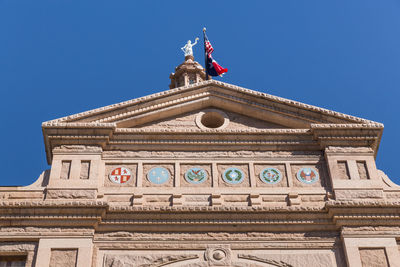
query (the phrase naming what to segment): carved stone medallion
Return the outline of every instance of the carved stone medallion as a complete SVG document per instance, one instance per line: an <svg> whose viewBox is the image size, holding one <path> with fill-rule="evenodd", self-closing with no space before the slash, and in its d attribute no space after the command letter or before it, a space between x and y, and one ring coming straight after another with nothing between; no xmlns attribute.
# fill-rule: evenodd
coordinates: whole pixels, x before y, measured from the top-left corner
<svg viewBox="0 0 400 267"><path fill-rule="evenodd" d="M302 168L298 171L296 176L298 180L306 184L312 184L319 180L319 175L317 171L314 168L308 167L304 168Z"/></svg>
<svg viewBox="0 0 400 267"><path fill-rule="evenodd" d="M208 178L207 172L202 168L197 167L193 167L188 170L187 171L185 174L185 178L187 182L194 184L199 184L205 182Z"/></svg>
<svg viewBox="0 0 400 267"><path fill-rule="evenodd" d="M132 175L129 169L125 167L120 167L113 169L109 175L109 178L111 182L118 184L123 184L127 182L128 182Z"/></svg>
<svg viewBox="0 0 400 267"><path fill-rule="evenodd" d="M147 172L147 177L149 181L155 184L163 184L167 182L170 178L170 176L169 172L166 168L160 167L155 167L151 169L150 169L148 173Z"/></svg>
<svg viewBox="0 0 400 267"><path fill-rule="evenodd" d="M281 181L282 177L282 175L280 171L278 169L274 168L266 168L260 172L260 178L264 183L271 184L275 184Z"/></svg>
<svg viewBox="0 0 400 267"><path fill-rule="evenodd" d="M225 170L222 176L224 181L230 184L238 184L242 182L243 182L244 178L245 175L244 175L243 171L237 168L232 167Z"/></svg>

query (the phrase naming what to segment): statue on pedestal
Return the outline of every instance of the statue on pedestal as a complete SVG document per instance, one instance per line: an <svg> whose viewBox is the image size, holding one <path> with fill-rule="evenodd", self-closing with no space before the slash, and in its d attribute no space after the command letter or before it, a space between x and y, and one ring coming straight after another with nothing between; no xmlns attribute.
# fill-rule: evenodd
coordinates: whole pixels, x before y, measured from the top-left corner
<svg viewBox="0 0 400 267"><path fill-rule="evenodd" d="M193 56L193 52L192 47L198 43L196 42L200 39L197 37L195 38L195 42L192 44L190 40L188 40L185 46L181 48L184 53L185 57L188 56Z"/></svg>

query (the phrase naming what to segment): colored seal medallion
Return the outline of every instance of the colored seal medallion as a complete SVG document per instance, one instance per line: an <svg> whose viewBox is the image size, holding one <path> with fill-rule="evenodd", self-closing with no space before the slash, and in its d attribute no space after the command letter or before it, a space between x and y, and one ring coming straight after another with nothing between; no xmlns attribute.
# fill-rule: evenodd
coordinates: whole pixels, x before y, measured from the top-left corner
<svg viewBox="0 0 400 267"><path fill-rule="evenodd" d="M237 184L241 183L244 179L244 174L242 170L232 167L234 168L229 168L224 171L223 176L223 180L228 183L233 184Z"/></svg>
<svg viewBox="0 0 400 267"><path fill-rule="evenodd" d="M298 171L297 174L297 179L302 182L306 184L312 184L319 180L319 175L317 171L313 168L307 167L308 168L303 168Z"/></svg>
<svg viewBox="0 0 400 267"><path fill-rule="evenodd" d="M280 171L278 169L274 168L266 168L260 172L260 179L264 182L270 184L275 184L281 181L282 177L282 175Z"/></svg>
<svg viewBox="0 0 400 267"><path fill-rule="evenodd" d="M124 167L120 167L113 169L109 175L109 178L111 182L118 184L123 184L127 182L131 177L132 176L130 170Z"/></svg>
<svg viewBox="0 0 400 267"><path fill-rule="evenodd" d="M187 182L194 184L199 184L204 182L207 180L208 176L205 170L201 168L193 167L195 168L190 168L185 174L185 178Z"/></svg>
<svg viewBox="0 0 400 267"><path fill-rule="evenodd" d="M169 172L166 168L160 167L155 167L151 169L150 169L149 173L148 171L147 177L149 181L155 184L163 184L167 182L169 180L170 176Z"/></svg>

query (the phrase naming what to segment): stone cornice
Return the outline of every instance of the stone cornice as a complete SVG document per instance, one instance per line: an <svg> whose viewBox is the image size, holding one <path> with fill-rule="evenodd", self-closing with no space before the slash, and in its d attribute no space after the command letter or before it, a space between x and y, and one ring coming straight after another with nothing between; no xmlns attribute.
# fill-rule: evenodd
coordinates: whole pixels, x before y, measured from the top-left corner
<svg viewBox="0 0 400 267"><path fill-rule="evenodd" d="M400 202L396 201L365 199L367 200L356 200L342 201L332 200L327 202L326 206L334 223L339 226L368 226L379 225L400 226L400 216L399 214Z"/></svg>
<svg viewBox="0 0 400 267"><path fill-rule="evenodd" d="M93 128L98 129L96 128L105 129L112 129L116 128L116 124L114 123L108 123L94 122L96 123L90 122L66 122L54 120L55 121L51 121L43 122L42 124L42 128L62 128L60 129L67 128Z"/></svg>
<svg viewBox="0 0 400 267"><path fill-rule="evenodd" d="M205 219L190 219L192 220L184 219L124 219L106 219L102 220L101 224L115 224L122 225L120 224L139 225L147 225L151 224L164 225L176 224L181 225L213 225L224 225L228 224L241 225L260 225L271 224L275 225L278 224L282 225L305 224L329 224L332 222L328 219L289 219L285 218L279 219L244 219L240 218L234 219L219 219L207 218Z"/></svg>
<svg viewBox="0 0 400 267"><path fill-rule="evenodd" d="M364 200L348 200L344 201L332 200L326 202L326 207L329 208L340 208L347 207L345 208L351 207L364 208L375 207L373 208L379 207L386 208L386 207L390 208L395 207L395 208L400 207L400 201L380 200L371 200L368 199Z"/></svg>
<svg viewBox="0 0 400 267"><path fill-rule="evenodd" d="M345 124L311 124L310 127L312 129L328 129L337 128L341 129L345 128L352 129L381 129L385 126L383 124L375 122L370 122L372 123L363 123L357 124L353 123Z"/></svg>
<svg viewBox="0 0 400 267"><path fill-rule="evenodd" d="M61 201L59 200L46 200L42 201L0 201L0 209L3 208L29 208L40 207L49 208L60 207L58 208L67 207L95 207L93 208L104 207L102 208L108 207L108 202L105 201L87 200Z"/></svg>
<svg viewBox="0 0 400 267"><path fill-rule="evenodd" d="M370 147L374 151L374 155L376 156L382 134L383 130L383 124L377 123L369 123L365 124L311 124L311 130L315 140L317 140L320 145L323 149L327 147Z"/></svg>
<svg viewBox="0 0 400 267"><path fill-rule="evenodd" d="M9 225L11 221L14 225L41 226L81 226L92 227L100 221L105 212L108 205L104 202L98 201L50 201L47 200L43 201L0 201L0 224L2 227Z"/></svg>
<svg viewBox="0 0 400 267"><path fill-rule="evenodd" d="M171 134L185 134L189 133L198 134L220 135L231 134L261 134L259 135L266 134L275 134L273 135L282 134L288 135L307 134L311 133L309 129L220 129L222 130L216 129L159 129L137 128L118 128L114 130L116 134L152 134L156 133L162 134L166 133Z"/></svg>
<svg viewBox="0 0 400 267"><path fill-rule="evenodd" d="M364 147L371 147L376 152L382 129L379 125L370 124L360 125L354 124L344 125L327 124L329 125L312 125L311 130L307 129L269 129L209 130L198 129L190 130L177 130L177 131L165 129L158 130L152 129L120 128L106 129L102 128L98 131L94 128L91 132L87 129L83 127L80 135L74 128L63 127L55 129L48 128L45 135L46 149L52 149L57 146L66 145L76 145L99 146L108 151L107 146L118 147L117 149L124 150L131 150L131 145L135 145L136 150L144 150L149 149L148 145L181 145L176 149L185 149L181 146L206 145L230 146L230 149L234 149L235 145L239 150L243 146L249 145L264 146L264 150L271 149L271 146L276 147L275 150L287 150L291 148L294 150L304 149L304 145L309 146L310 150L323 149L329 146ZM50 163L52 151L48 151L48 159ZM144 146L139 148L138 144Z"/></svg>
<svg viewBox="0 0 400 267"><path fill-rule="evenodd" d="M46 208L63 207L103 207L112 212L161 212L212 212L266 212L320 212L331 208L356 207L366 208L373 207L373 208L380 207L396 208L400 206L400 201L380 200L374 200L366 199L364 200L345 200L341 201L335 200L330 200L326 202L324 206L254 206L250 207L242 206L110 206L108 201L90 200L64 200L22 201L17 200L13 201L8 200L0 201L0 208L23 208L42 207Z"/></svg>
<svg viewBox="0 0 400 267"><path fill-rule="evenodd" d="M140 144L145 145L162 144L199 145L260 145L300 145L298 144L307 145L312 145L316 143L308 140L269 140L271 141L265 140L212 140L214 139L206 140L195 140L175 139L153 140L135 140L129 139L131 140L117 140L108 142L111 145L138 145Z"/></svg>
<svg viewBox="0 0 400 267"><path fill-rule="evenodd" d="M208 91L207 91L176 99L172 100L165 100L164 102L144 107L138 107L138 108L128 112L119 113L119 114L107 117L94 121L94 123L103 122L117 122L127 118L154 111L164 108L172 106L177 105L191 101L208 97L212 95L212 93Z"/></svg>
<svg viewBox="0 0 400 267"><path fill-rule="evenodd" d="M60 154L71 153L75 153L77 152L82 153L93 154L97 154L102 152L102 148L97 146L91 146L73 145L62 145L54 148L52 152L55 154L59 153Z"/></svg>
<svg viewBox="0 0 400 267"><path fill-rule="evenodd" d="M367 147L340 147L328 146L325 150L326 153L364 153L373 153L373 151L371 148Z"/></svg>
<svg viewBox="0 0 400 267"><path fill-rule="evenodd" d="M0 224L5 225L10 221L18 221L18 225L55 226L59 225L68 226L81 225L79 226L95 227L100 224L105 229L112 229L112 227L138 227L156 225L160 226L164 225L189 226L201 225L209 227L218 227L218 225L240 225L244 227L271 225L278 228L287 225L310 227L323 227L328 226L333 229L339 226L355 226L384 225L400 227L400 216L397 211L400 207L400 201L370 200L348 201L339 201L331 200L318 206L255 206L251 207L219 206L117 206L102 201L78 200L80 201L43 200L45 201L0 201Z"/></svg>
<svg viewBox="0 0 400 267"><path fill-rule="evenodd" d="M234 213L241 212L275 212L279 213L296 212L322 212L326 209L322 206L295 206L279 207L255 206L251 207L227 206L110 206L109 209L110 212L153 212L158 213L163 212L167 213L174 212L186 213L199 212L230 212Z"/></svg>

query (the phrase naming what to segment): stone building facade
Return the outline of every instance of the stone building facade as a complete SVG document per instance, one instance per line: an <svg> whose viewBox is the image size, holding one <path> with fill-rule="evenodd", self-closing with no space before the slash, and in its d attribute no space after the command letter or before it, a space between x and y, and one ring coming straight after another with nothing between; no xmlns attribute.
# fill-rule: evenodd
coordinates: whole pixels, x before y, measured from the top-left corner
<svg viewBox="0 0 400 267"><path fill-rule="evenodd" d="M204 69L189 55L171 76L170 90L46 122L42 124L47 159L52 168L43 173L34 184L24 187L0 187L0 266L120 267L133 266L201 267L212 266L265 267L336 266L363 267L400 266L399 242L400 236L400 189L381 171L376 168L375 159L383 129L382 124L213 80L205 80Z"/></svg>

